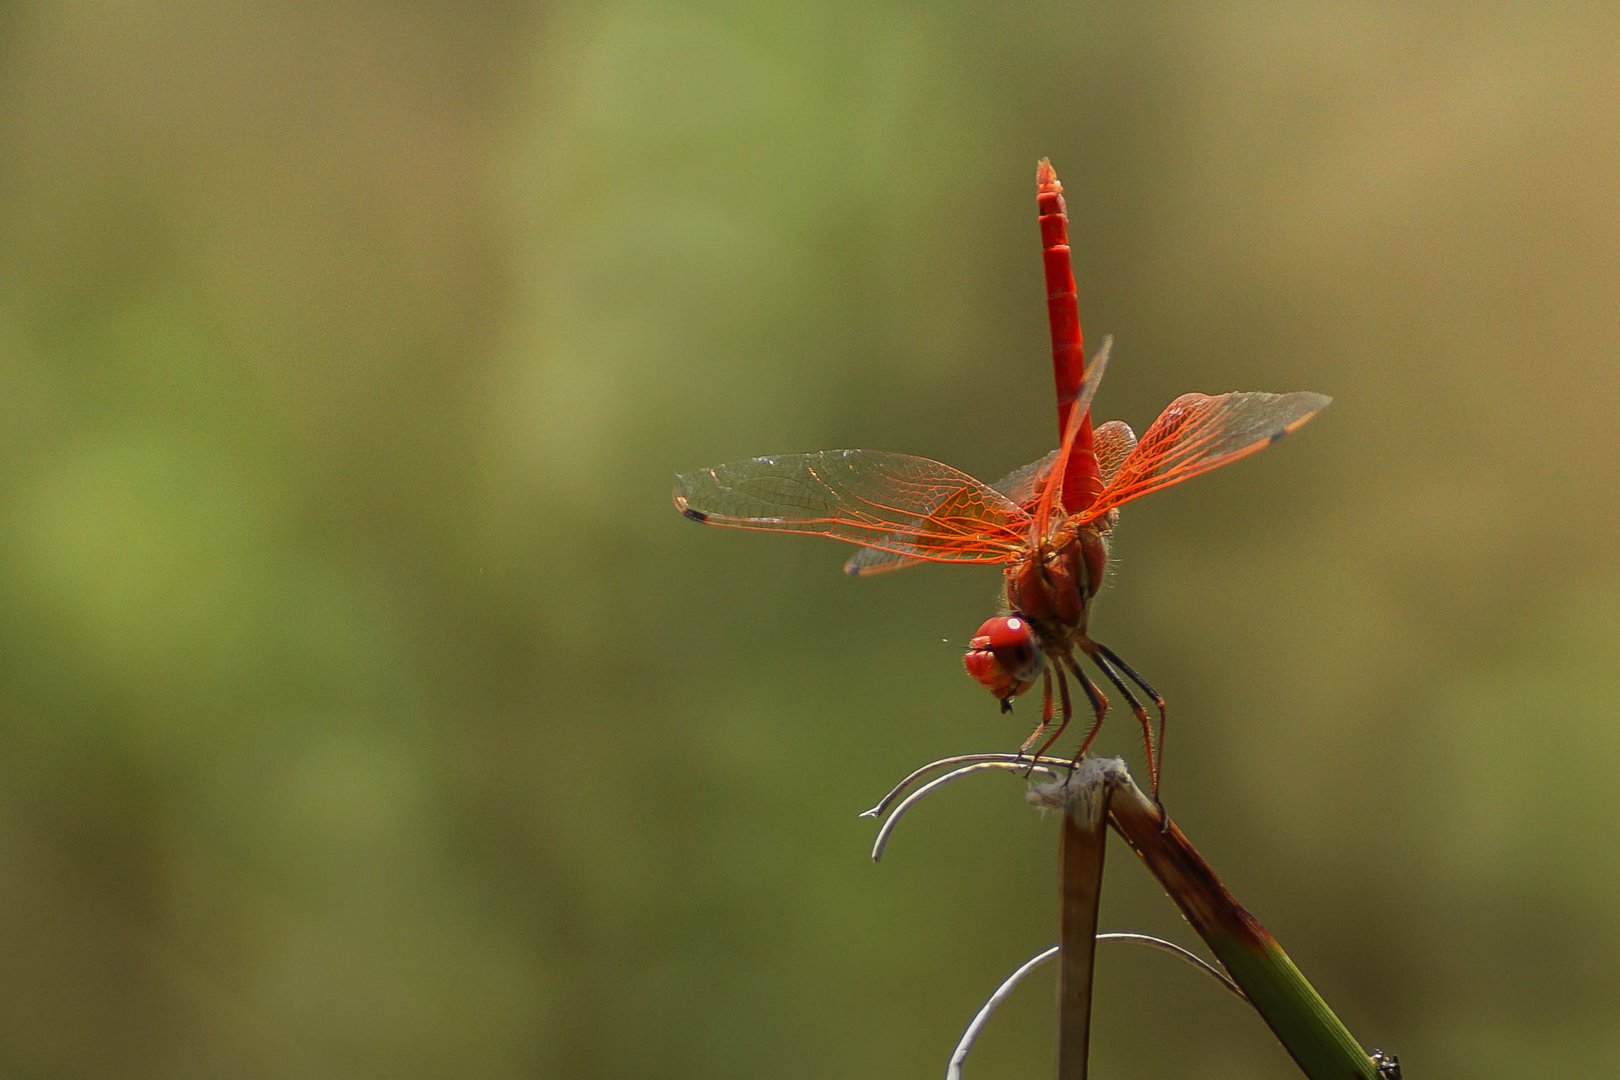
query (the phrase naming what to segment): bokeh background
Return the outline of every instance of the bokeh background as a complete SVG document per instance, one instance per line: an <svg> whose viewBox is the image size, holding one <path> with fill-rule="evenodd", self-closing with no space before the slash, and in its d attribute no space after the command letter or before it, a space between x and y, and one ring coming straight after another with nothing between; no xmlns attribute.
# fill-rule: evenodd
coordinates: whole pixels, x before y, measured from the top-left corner
<svg viewBox="0 0 1620 1080"><path fill-rule="evenodd" d="M673 473L761 453L859 445L922 453L991 479L1055 441L1032 192L1035 159L1050 154L1068 186L1086 328L1120 337L1098 412L1142 425L1183 390L1316 389L1335 407L1277 450L1128 509L1094 628L1172 700L1166 798L1179 821L1365 1042L1398 1050L1414 1077L1602 1076L1620 1072L1620 874L1612 848L1620 759L1620 405L1620 17L1612 5L885 5L831 4L5 4L0 21L0 1075L42 1077L812 1077L937 1075L964 1022L1003 974L1054 938L1055 831L1000 777L950 788L908 822L878 869L859 812L916 763L955 752L1012 748L1026 732L959 671L958 646L994 605L993 570L927 567L866 582L842 578L836 545L695 528L669 507ZM1153 952L1102 953L1094 1060L1099 1076L1289 1077L1294 1069L1259 1021L1192 972ZM1014 997L976 1050L978 1076L1040 1075L1051 1067L1051 974ZM1192 938L1150 878L1116 848L1103 924ZM1115 721L1100 748L1137 757L1130 723Z"/></svg>

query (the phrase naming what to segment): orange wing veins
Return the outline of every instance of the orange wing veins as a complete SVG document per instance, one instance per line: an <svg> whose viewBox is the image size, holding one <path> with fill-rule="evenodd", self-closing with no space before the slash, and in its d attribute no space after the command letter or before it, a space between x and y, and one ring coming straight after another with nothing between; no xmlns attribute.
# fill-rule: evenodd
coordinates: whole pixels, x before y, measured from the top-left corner
<svg viewBox="0 0 1620 1080"><path fill-rule="evenodd" d="M1239 392L1215 396L1193 393L1176 398L1158 417L1119 466L1101 496L1084 512L1083 520L1090 520L1141 496L1168 487L1255 453L1299 427L1329 404L1330 397L1305 391L1286 394Z"/></svg>
<svg viewBox="0 0 1620 1080"><path fill-rule="evenodd" d="M877 451L841 450L751 459L677 477L675 506L692 520L729 527L822 536L863 547L846 568L852 573L873 573L923 561L956 562L1002 562L1021 550L1028 532L1028 514L1006 496L961 471L930 459Z"/></svg>

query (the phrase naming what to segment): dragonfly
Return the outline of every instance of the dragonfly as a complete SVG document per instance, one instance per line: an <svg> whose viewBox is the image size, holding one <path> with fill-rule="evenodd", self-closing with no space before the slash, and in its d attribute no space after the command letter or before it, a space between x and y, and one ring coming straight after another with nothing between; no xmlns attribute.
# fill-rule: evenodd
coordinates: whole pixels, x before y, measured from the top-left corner
<svg viewBox="0 0 1620 1080"><path fill-rule="evenodd" d="M991 485L929 458L885 451L848 449L758 457L677 476L674 505L688 519L712 526L823 537L859 547L844 567L850 575L866 576L924 563L997 564L1003 567L1004 605L968 641L963 667L1009 711L1015 699L1041 685L1040 721L1018 751L1038 760L1062 736L1075 712L1071 680L1084 697L1093 718L1073 761L1082 759L1100 732L1110 701L1081 665L1083 656L1119 694L1141 727L1150 786L1158 798L1167 712L1166 700L1138 672L1087 631L1092 604L1106 580L1111 536L1125 504L1263 450L1317 415L1332 399L1312 392L1184 394L1170 403L1139 438L1123 420L1091 425L1091 405L1113 350L1109 337L1086 363L1062 187L1048 159L1037 170L1037 199L1060 434L1059 448ZM1158 713L1156 730L1143 699Z"/></svg>

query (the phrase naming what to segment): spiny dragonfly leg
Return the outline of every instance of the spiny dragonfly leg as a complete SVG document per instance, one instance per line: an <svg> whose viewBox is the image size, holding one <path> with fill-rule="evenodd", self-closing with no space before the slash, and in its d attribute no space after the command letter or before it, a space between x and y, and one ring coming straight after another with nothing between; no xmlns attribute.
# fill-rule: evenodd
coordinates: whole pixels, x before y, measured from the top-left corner
<svg viewBox="0 0 1620 1080"><path fill-rule="evenodd" d="M1093 642L1098 652L1092 655L1094 662L1099 661L1098 653L1145 692L1154 703L1159 715L1158 727L1150 761L1150 778L1153 796L1157 802L1164 759L1164 745L1167 710L1165 699L1136 671L1105 645Z"/></svg>
<svg viewBox="0 0 1620 1080"><path fill-rule="evenodd" d="M1144 707L1121 677L1119 673L1099 651L1095 643L1085 643L1081 647L1097 667L1122 694L1130 710L1137 719L1141 727L1151 788L1156 799L1158 790L1158 761L1153 726Z"/></svg>
<svg viewBox="0 0 1620 1080"><path fill-rule="evenodd" d="M1108 706L1108 701L1099 688L1081 670L1071 653L1063 653L1062 662L1075 677L1086 695L1094 713L1094 719L1072 761L1077 765L1089 749L1100 731ZM1063 677L1061 671L1059 677L1061 684Z"/></svg>
<svg viewBox="0 0 1620 1080"><path fill-rule="evenodd" d="M1037 761L1062 734L1068 725L1072 716L1072 708L1070 694L1064 673L1061 668L1057 668L1056 675L1060 696L1060 719L1057 728L1040 746L1033 756ZM1047 707L1050 708L1050 689L1048 686L1048 696ZM1048 673L1053 669L1049 666Z"/></svg>
<svg viewBox="0 0 1620 1080"><path fill-rule="evenodd" d="M1043 671L1043 702L1041 720L1036 728L1020 747L1018 753L1020 757L1036 742L1049 726L1053 718L1053 698L1051 669L1047 666Z"/></svg>

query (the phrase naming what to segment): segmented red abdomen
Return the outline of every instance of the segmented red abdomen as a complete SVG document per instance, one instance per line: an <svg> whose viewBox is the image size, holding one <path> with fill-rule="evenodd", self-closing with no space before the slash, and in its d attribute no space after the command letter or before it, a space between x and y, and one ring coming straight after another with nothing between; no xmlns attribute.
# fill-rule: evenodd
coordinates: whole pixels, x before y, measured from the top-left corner
<svg viewBox="0 0 1620 1080"><path fill-rule="evenodd" d="M1061 185L1049 161L1043 158L1038 168L1038 209L1057 401L1059 439L1063 438L1084 377L1083 335L1078 313L1078 294L1072 266L1066 211ZM1085 416L1065 473L1062 505L1070 514L1087 508L1104 489L1094 450L1090 416Z"/></svg>

